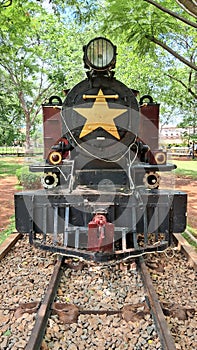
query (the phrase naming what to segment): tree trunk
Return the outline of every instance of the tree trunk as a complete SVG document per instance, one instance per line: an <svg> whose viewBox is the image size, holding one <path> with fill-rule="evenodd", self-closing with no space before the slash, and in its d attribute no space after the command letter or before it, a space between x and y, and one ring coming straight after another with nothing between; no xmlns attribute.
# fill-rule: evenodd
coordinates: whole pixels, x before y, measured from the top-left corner
<svg viewBox="0 0 197 350"><path fill-rule="evenodd" d="M186 11L190 14L197 18L197 11L196 0L176 0L177 3Z"/></svg>
<svg viewBox="0 0 197 350"><path fill-rule="evenodd" d="M26 152L27 154L30 149L30 134L31 126L30 117L30 113L26 113Z"/></svg>
<svg viewBox="0 0 197 350"><path fill-rule="evenodd" d="M20 102L22 106L23 111L25 116L26 132L26 150L27 154L30 149L30 136L31 124L30 111L29 111L27 106L26 103L23 92L21 90L18 95L19 97Z"/></svg>

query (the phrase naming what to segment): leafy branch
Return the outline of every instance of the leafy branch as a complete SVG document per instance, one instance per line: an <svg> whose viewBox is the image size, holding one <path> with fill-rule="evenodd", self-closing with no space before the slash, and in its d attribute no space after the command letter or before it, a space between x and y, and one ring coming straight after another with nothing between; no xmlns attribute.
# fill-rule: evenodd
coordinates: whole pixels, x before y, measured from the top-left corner
<svg viewBox="0 0 197 350"><path fill-rule="evenodd" d="M196 93L192 90L190 86L188 86L180 79L179 79L176 77L168 73L164 74L169 77L169 78L178 82L196 99L197 99L197 93ZM191 74L190 72L189 79L189 84L191 80Z"/></svg>
<svg viewBox="0 0 197 350"><path fill-rule="evenodd" d="M166 8L156 2L152 0L142 0L149 3L156 7L162 11L166 13L167 13L175 18L176 18L181 21L192 27L197 28L197 23L196 23L185 18L179 15L173 11Z"/></svg>
<svg viewBox="0 0 197 350"><path fill-rule="evenodd" d="M8 7L12 5L12 0L1 0L0 2L0 6L3 7Z"/></svg>
<svg viewBox="0 0 197 350"><path fill-rule="evenodd" d="M161 41L155 38L154 36L146 35L145 37L152 42L158 45L178 59L183 63L190 67L191 68L197 71L197 66L193 63L189 61L172 49L167 45Z"/></svg>

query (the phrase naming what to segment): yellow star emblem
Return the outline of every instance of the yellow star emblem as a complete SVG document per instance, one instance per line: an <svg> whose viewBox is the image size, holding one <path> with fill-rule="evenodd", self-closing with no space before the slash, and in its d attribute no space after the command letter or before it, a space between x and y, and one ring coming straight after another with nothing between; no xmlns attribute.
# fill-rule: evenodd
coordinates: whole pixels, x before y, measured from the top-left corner
<svg viewBox="0 0 197 350"><path fill-rule="evenodd" d="M79 138L81 138L90 133L96 129L100 127L105 130L113 136L118 139L120 139L120 136L117 130L117 128L114 122L114 118L115 118L124 113L127 111L127 108L118 109L116 108L109 108L109 107L102 90L100 89L97 96L96 95L96 100L93 105L92 108L74 108L75 111L80 114L86 118L86 121L82 130L81 131Z"/></svg>

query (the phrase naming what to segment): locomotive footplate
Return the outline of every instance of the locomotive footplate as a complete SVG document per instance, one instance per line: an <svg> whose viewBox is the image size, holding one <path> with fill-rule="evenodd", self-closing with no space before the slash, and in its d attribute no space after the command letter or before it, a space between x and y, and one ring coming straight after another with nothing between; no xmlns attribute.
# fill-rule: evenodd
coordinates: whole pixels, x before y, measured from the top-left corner
<svg viewBox="0 0 197 350"><path fill-rule="evenodd" d="M49 191L43 190L15 193L16 228L20 232L29 234L30 243L42 249L47 250L69 256L76 257L101 262L109 261L115 259L124 259L156 251L162 251L168 247L171 243L172 233L179 233L184 231L186 226L186 217L187 195L181 191L163 190L153 190L143 189L129 193L113 192L99 192L95 190L85 189L75 189L71 194L68 190L58 189Z"/></svg>

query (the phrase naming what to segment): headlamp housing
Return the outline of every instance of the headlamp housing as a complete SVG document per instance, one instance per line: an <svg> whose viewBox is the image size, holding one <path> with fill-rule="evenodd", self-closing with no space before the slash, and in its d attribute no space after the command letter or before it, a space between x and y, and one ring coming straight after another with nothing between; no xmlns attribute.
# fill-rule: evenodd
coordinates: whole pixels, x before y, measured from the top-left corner
<svg viewBox="0 0 197 350"><path fill-rule="evenodd" d="M86 45L83 47L84 53L84 55L83 59L85 64L85 68L94 69L92 70L101 71L105 71L110 70L114 68L116 63L116 46L113 45L110 40L107 39L102 37L99 37L92 40Z"/></svg>

